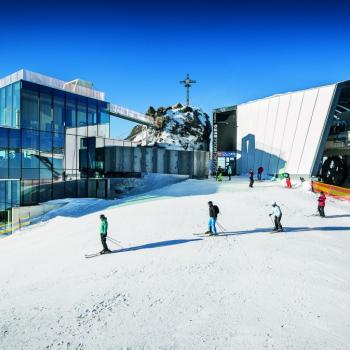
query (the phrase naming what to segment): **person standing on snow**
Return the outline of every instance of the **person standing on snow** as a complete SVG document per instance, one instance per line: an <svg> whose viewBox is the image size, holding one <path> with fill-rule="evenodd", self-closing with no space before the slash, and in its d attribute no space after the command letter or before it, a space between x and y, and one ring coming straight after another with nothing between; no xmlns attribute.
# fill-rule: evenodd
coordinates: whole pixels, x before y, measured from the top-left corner
<svg viewBox="0 0 350 350"><path fill-rule="evenodd" d="M229 164L227 167L227 172L229 179L229 181L231 181L232 169L231 165Z"/></svg>
<svg viewBox="0 0 350 350"><path fill-rule="evenodd" d="M249 187L251 187L252 189L254 182L254 174L253 170L250 170L249 173L249 181L250 179Z"/></svg>
<svg viewBox="0 0 350 350"><path fill-rule="evenodd" d="M318 198L318 211L321 217L325 217L324 209L326 200L326 196L324 195L324 191L323 193L321 190L320 195Z"/></svg>
<svg viewBox="0 0 350 350"><path fill-rule="evenodd" d="M99 253L102 254L109 253L111 252L108 247L106 242L108 230L108 223L107 218L103 215L105 214L101 214L100 217L100 233L103 250Z"/></svg>
<svg viewBox="0 0 350 350"><path fill-rule="evenodd" d="M280 208L275 201L272 205L273 208L273 212L269 214L269 216L273 215L274 217L274 222L275 228L274 226L273 232L283 232L283 228L281 224L282 213Z"/></svg>
<svg viewBox="0 0 350 350"><path fill-rule="evenodd" d="M258 169L258 180L262 181L260 180L262 180L262 176L263 170L264 170L262 166L261 165Z"/></svg>
<svg viewBox="0 0 350 350"><path fill-rule="evenodd" d="M216 226L217 217L219 210L217 206L212 204L214 203L211 201L208 202L209 208L209 217L208 226L208 230L206 233L210 235L217 235Z"/></svg>

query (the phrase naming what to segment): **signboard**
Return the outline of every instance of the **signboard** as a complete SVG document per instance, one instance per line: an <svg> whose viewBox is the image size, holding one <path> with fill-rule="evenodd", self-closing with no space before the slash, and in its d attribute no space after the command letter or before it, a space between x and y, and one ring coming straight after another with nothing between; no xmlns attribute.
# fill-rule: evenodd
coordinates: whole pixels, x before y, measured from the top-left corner
<svg viewBox="0 0 350 350"><path fill-rule="evenodd" d="M217 153L217 157L232 157L232 158L236 157L236 152L232 151L218 151Z"/></svg>

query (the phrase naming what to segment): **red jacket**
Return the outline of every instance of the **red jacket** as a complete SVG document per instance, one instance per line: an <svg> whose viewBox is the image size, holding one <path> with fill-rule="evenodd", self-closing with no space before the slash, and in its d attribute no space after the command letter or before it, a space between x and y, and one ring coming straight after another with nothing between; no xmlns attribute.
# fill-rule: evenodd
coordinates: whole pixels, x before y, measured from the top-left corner
<svg viewBox="0 0 350 350"><path fill-rule="evenodd" d="M324 195L320 195L319 199L318 197L318 202L319 206L323 207L325 206L326 196Z"/></svg>

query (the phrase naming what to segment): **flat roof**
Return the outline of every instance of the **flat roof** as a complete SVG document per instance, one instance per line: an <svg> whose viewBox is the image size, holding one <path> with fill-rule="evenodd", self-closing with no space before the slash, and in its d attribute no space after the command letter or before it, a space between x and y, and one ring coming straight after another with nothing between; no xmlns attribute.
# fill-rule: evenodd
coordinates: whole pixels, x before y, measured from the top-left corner
<svg viewBox="0 0 350 350"><path fill-rule="evenodd" d="M78 83L72 84L73 82L77 82L77 79L68 82L54 78L38 73L23 69L20 70L5 77L0 80L0 88L16 82L22 80L35 83L52 88L63 90L69 92L103 101L105 100L105 93L88 87L79 85Z"/></svg>
<svg viewBox="0 0 350 350"><path fill-rule="evenodd" d="M275 94L259 98L243 102L233 106L224 107L213 109L213 112L216 113L228 112L231 111L236 110L239 105L249 104L250 103L274 97L277 97L294 93L299 92L316 89L328 86L344 84L350 84L350 80L343 80L345 81L336 82L332 84L327 84L319 86L308 88L298 90Z"/></svg>

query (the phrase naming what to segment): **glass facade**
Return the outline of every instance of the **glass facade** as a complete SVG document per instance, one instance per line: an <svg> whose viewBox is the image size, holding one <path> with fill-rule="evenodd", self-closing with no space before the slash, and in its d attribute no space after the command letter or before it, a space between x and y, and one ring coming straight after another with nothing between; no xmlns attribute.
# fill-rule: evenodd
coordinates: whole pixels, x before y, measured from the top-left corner
<svg viewBox="0 0 350 350"><path fill-rule="evenodd" d="M0 89L0 227L9 221L10 217L11 207L19 205L32 205L53 199L69 197L106 197L106 182L98 179L103 176L103 158L95 148L96 144L102 148L104 144L104 139L109 137L110 122L109 103L24 81L20 81Z"/></svg>
<svg viewBox="0 0 350 350"><path fill-rule="evenodd" d="M0 88L0 127L4 127L19 128L20 118L20 82L16 82L16 83Z"/></svg>

